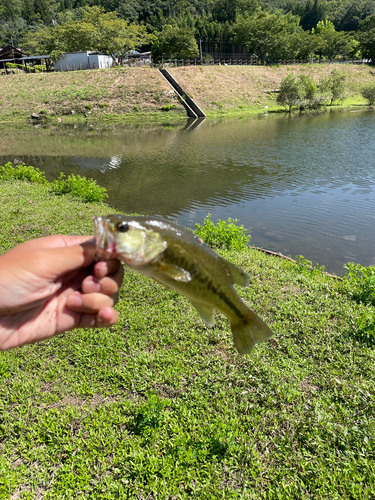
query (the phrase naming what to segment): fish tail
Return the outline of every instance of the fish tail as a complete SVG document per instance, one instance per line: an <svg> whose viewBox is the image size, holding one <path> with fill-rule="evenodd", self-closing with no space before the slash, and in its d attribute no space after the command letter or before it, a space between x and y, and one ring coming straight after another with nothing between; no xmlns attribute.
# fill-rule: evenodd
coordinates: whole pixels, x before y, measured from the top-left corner
<svg viewBox="0 0 375 500"><path fill-rule="evenodd" d="M233 339L235 346L240 355L242 355L250 353L256 343L264 342L270 338L273 334L273 333L263 320L256 315L255 313L250 311L250 314L244 319L237 321L233 321L231 324Z"/></svg>

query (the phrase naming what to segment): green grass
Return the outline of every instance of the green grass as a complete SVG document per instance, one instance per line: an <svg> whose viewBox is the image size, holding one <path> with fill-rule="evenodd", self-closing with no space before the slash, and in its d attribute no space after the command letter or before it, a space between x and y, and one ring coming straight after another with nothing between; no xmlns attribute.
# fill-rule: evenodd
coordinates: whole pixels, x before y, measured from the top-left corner
<svg viewBox="0 0 375 500"><path fill-rule="evenodd" d="M371 499L375 497L374 396L375 356L372 331L361 331L357 319L374 310L353 300L351 284L333 279L318 271L247 248L242 252L220 250L221 254L249 272L252 282L249 288L238 290L244 300L269 323L276 334L270 342L257 347L251 356L240 357L234 349L227 319L218 315L215 328L206 327L185 298L128 269L120 295L118 324L108 329L76 330L43 342L0 354L0 498L113 499L117 498L142 499ZM7 182L0 185L0 253L29 238L56 233L92 233L91 216L114 211L104 204L87 204L66 196L56 197L43 185Z"/></svg>

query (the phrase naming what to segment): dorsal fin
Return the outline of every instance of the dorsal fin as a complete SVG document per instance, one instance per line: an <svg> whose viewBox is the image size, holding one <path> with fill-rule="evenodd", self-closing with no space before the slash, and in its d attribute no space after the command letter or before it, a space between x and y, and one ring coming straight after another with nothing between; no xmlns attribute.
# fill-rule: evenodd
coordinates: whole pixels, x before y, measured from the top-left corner
<svg viewBox="0 0 375 500"><path fill-rule="evenodd" d="M248 274L243 271L238 267L225 259L223 257L219 257L225 267L228 273L230 279L232 283L241 286L246 286L250 283L250 279L248 275Z"/></svg>

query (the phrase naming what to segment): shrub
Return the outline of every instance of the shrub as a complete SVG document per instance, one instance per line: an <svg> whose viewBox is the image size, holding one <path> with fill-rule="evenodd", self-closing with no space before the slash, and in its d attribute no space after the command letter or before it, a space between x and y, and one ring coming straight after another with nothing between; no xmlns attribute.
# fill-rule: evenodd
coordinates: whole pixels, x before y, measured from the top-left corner
<svg viewBox="0 0 375 500"><path fill-rule="evenodd" d="M62 172L58 179L51 183L51 191L58 195L67 194L80 198L86 202L99 202L108 197L106 190L107 189L99 187L94 179L87 179L86 177L72 174L67 177Z"/></svg>
<svg viewBox="0 0 375 500"><path fill-rule="evenodd" d="M359 264L349 263L343 267L348 270L347 274L343 276L343 280L348 284L351 285L351 293L352 297L355 301L367 304L375 305L375 266L365 267Z"/></svg>
<svg viewBox="0 0 375 500"><path fill-rule="evenodd" d="M223 248L237 250L244 250L247 246L251 237L247 234L247 230L243 225L237 226L238 219L234 219L228 218L227 222L220 219L216 225L211 219L211 214L208 214L204 220L204 225L196 224L195 229L195 234L204 240L206 244L213 248Z"/></svg>
<svg viewBox="0 0 375 500"><path fill-rule="evenodd" d="M23 162L21 165L15 166L10 162L9 162L3 166L0 166L0 180L26 180L30 182L41 184L46 184L48 183L44 173L37 168L30 166L26 166Z"/></svg>
<svg viewBox="0 0 375 500"><path fill-rule="evenodd" d="M25 180L34 183L48 185L53 193L60 195L65 194L70 194L81 199L86 202L99 202L108 197L106 189L99 187L94 179L88 179L82 176L72 174L67 177L62 172L58 179L51 183L48 182L44 173L37 168L31 166L27 166L23 163L18 166L14 166L10 161L3 166L0 166L0 181Z"/></svg>
<svg viewBox="0 0 375 500"><path fill-rule="evenodd" d="M290 113L293 107L295 106L299 107L301 102L303 101L303 90L300 81L291 73L281 81L280 90L275 101L279 104L285 107L286 110Z"/></svg>
<svg viewBox="0 0 375 500"><path fill-rule="evenodd" d="M375 82L371 82L369 83L364 85L361 89L361 94L365 99L369 101L370 106L374 104L375 102Z"/></svg>
<svg viewBox="0 0 375 500"><path fill-rule="evenodd" d="M329 105L332 105L334 101L342 101L345 97L345 82L346 76L340 73L338 70L334 69L331 73L329 77L322 79L319 86L320 90L324 95L325 93L330 100Z"/></svg>
<svg viewBox="0 0 375 500"><path fill-rule="evenodd" d="M163 111L169 111L176 108L176 105L172 104L169 104L164 106L160 109Z"/></svg>

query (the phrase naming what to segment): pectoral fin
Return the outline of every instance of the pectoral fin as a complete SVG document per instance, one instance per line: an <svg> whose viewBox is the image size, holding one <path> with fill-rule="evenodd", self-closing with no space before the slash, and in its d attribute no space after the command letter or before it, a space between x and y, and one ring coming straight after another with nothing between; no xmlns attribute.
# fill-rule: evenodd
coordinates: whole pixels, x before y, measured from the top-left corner
<svg viewBox="0 0 375 500"><path fill-rule="evenodd" d="M208 326L214 326L215 322L213 309L207 306L200 303L195 302L191 301L192 304L198 312L203 320L207 323Z"/></svg>
<svg viewBox="0 0 375 500"><path fill-rule="evenodd" d="M191 281L191 276L189 272L179 267L172 264L166 264L162 262L160 262L159 264L158 262L159 271L173 279L177 281L187 283Z"/></svg>
<svg viewBox="0 0 375 500"><path fill-rule="evenodd" d="M220 258L227 271L229 275L229 277L232 283L241 286L246 286L250 283L250 279L248 275L248 274L243 271L238 267L225 259L221 257Z"/></svg>

